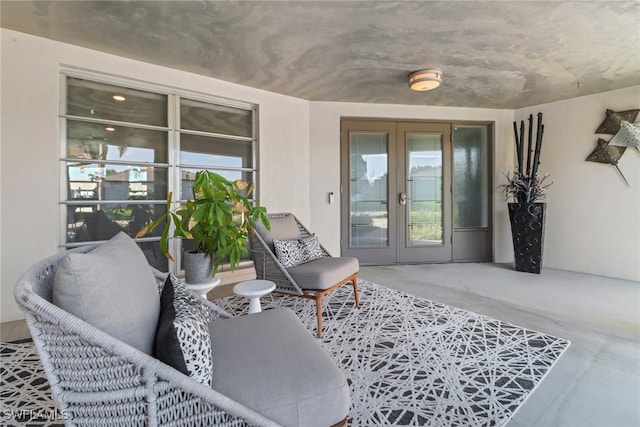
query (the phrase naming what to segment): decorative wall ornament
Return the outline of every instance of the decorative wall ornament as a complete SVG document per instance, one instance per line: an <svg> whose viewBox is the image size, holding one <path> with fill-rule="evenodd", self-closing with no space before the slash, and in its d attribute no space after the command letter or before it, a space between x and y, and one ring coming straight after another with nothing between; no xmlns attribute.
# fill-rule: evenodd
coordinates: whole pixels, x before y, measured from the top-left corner
<svg viewBox="0 0 640 427"><path fill-rule="evenodd" d="M598 140L596 149L587 157L587 161L609 164L616 166L618 162L627 147L615 146L611 145L609 141L599 138Z"/></svg>
<svg viewBox="0 0 640 427"><path fill-rule="evenodd" d="M608 134L615 135L619 130L621 121L634 122L637 116L640 109L636 109L617 112L615 112L611 109L607 109L605 115L606 116L604 120L595 132L597 134Z"/></svg>
<svg viewBox="0 0 640 427"><path fill-rule="evenodd" d="M609 142L609 145L613 146L624 147L634 147L637 152L640 153L639 147L640 145L640 123L634 124L630 123L626 121L621 121L620 125L620 129Z"/></svg>
<svg viewBox="0 0 640 427"><path fill-rule="evenodd" d="M627 147L614 146L610 145L610 142L600 138L598 140L596 149L590 153L586 160L587 161L608 164L614 166L626 184L628 186L629 186L628 182L619 168L617 164L619 160L625 151Z"/></svg>
<svg viewBox="0 0 640 427"><path fill-rule="evenodd" d="M624 153L627 147L634 147L638 154L640 154L640 124L631 123L637 119L640 109L636 109L621 111L617 112L608 108L605 113L605 118L595 132L597 134L607 134L614 135L609 141L599 138L597 142L597 147L589 155L586 159L587 161L613 165L627 187L631 187L618 166L618 161Z"/></svg>

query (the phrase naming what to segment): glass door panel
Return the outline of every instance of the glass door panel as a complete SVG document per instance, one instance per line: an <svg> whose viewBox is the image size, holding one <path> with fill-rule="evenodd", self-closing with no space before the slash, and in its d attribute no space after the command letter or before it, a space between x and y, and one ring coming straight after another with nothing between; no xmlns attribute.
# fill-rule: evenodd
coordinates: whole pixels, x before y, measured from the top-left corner
<svg viewBox="0 0 640 427"><path fill-rule="evenodd" d="M488 191L489 169L487 126L467 125L455 125L454 130L453 165L454 205L454 228L486 228L489 224L489 199Z"/></svg>
<svg viewBox="0 0 640 427"><path fill-rule="evenodd" d="M396 163L396 126L394 122L360 120L356 119L347 119L342 121L341 140L342 175L341 204L343 206L341 220L341 255L357 257L363 264L384 264L397 257L397 234L395 201L397 168Z"/></svg>
<svg viewBox="0 0 640 427"><path fill-rule="evenodd" d="M451 243L451 183L451 138L451 126L447 123L401 122L398 125L398 153L397 158L401 159L398 175L398 227L399 233L397 262L447 262L452 260Z"/></svg>
<svg viewBox="0 0 640 427"><path fill-rule="evenodd" d="M408 191L407 204L407 246L442 245L443 241L442 200L442 144L440 135L418 134L408 134L407 139L407 148L406 152L408 168L407 187Z"/></svg>
<svg viewBox="0 0 640 427"><path fill-rule="evenodd" d="M350 240L352 248L365 246L382 247L388 246L389 238L388 169L388 139L385 133L355 133L350 134L350 198L351 202L350 219Z"/></svg>
<svg viewBox="0 0 640 427"><path fill-rule="evenodd" d="M491 124L454 124L453 129L453 261L492 261L492 253L491 208L490 204L491 192L491 151L490 136Z"/></svg>

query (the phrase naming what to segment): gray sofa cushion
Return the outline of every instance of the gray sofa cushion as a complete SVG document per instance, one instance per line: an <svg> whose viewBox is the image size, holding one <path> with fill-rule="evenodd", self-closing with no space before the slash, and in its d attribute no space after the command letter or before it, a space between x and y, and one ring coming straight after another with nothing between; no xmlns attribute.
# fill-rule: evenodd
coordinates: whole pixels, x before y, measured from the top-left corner
<svg viewBox="0 0 640 427"><path fill-rule="evenodd" d="M282 217L269 218L270 226L270 230L268 230L260 223L256 224L255 229L274 253L273 239L288 240L298 239L301 235L295 219L293 215L286 215Z"/></svg>
<svg viewBox="0 0 640 427"><path fill-rule="evenodd" d="M280 308L259 313L215 321L209 325L213 349L213 388L285 426L326 427L337 423L347 416L350 405L350 395L346 379L331 358L290 309Z"/></svg>
<svg viewBox="0 0 640 427"><path fill-rule="evenodd" d="M155 334L160 308L158 289L154 276L143 253L134 241L126 233L121 232L109 240L87 253L75 253L65 257L57 269L52 290L52 302L61 308L73 314L107 333L148 354L152 354Z"/></svg>
<svg viewBox="0 0 640 427"><path fill-rule="evenodd" d="M287 269L287 271L301 288L307 290L325 290L359 271L359 263L356 258L348 257L324 257Z"/></svg>

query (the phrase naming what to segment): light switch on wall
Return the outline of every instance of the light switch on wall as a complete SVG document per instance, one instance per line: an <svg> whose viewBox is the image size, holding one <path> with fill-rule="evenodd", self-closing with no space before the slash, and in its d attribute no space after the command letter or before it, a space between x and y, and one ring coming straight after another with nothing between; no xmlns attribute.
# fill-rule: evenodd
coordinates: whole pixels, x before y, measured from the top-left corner
<svg viewBox="0 0 640 427"><path fill-rule="evenodd" d="M328 200L329 204L333 204L334 202L334 192L329 192L328 195Z"/></svg>

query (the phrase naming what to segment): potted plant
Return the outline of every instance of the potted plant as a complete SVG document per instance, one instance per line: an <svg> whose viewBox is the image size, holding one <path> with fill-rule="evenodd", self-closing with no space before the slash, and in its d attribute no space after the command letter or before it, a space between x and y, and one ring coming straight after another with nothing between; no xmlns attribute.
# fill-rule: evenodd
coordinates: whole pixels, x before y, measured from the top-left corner
<svg viewBox="0 0 640 427"><path fill-rule="evenodd" d="M519 134L516 122L514 122L515 141L517 154L518 169L512 175L505 173L507 183L501 186L505 194L505 200L513 199L513 202L508 204L514 250L514 254L516 270L539 274L541 270L544 235L544 203L539 202L546 196L546 190L552 183L545 182L549 174L540 177L538 172L544 127L542 123L542 113L538 113L537 130L535 148L532 141L533 127L533 115L529 115L529 123L528 140L526 152L526 165L524 157L524 121L521 121Z"/></svg>
<svg viewBox="0 0 640 427"><path fill-rule="evenodd" d="M196 172L193 188L193 198L187 200L185 204L172 210L172 192L167 196L167 212L144 227L135 237L142 237L164 221L166 223L160 239L160 247L169 260L174 260L169 251L168 244L172 229L174 237L180 237L194 241L196 248L192 253L185 252L185 282L190 283L202 283L216 273L221 262L228 259L232 271L236 269L242 256L248 255L247 243L248 234L257 222L261 221L266 228L270 228L265 208L252 203L249 199L254 187L241 180L230 181L218 174L204 170Z"/></svg>

